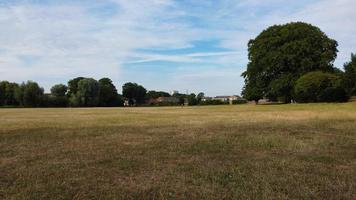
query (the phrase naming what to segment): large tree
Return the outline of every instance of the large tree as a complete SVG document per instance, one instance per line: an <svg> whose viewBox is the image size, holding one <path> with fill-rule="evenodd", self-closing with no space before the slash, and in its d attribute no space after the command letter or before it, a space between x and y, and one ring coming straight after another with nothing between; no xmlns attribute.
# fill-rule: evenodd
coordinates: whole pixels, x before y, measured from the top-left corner
<svg viewBox="0 0 356 200"><path fill-rule="evenodd" d="M123 96L129 100L131 103L134 99L138 105L139 104L144 103L145 99L145 98L147 91L142 85L137 85L139 84L135 83L127 82L129 83L125 83L122 87Z"/></svg>
<svg viewBox="0 0 356 200"><path fill-rule="evenodd" d="M36 82L30 81L25 82L27 83L22 83L17 89L15 93L15 96L20 105L27 107L36 107L41 106L42 102L43 104L44 89L39 86Z"/></svg>
<svg viewBox="0 0 356 200"><path fill-rule="evenodd" d="M84 78L78 82L77 93L76 95L79 101L81 106L87 107L94 106L98 106L99 102L99 99L100 89L98 81L92 78Z"/></svg>
<svg viewBox="0 0 356 200"><path fill-rule="evenodd" d="M345 73L344 74L344 86L350 96L356 95L356 54L352 54L351 57L351 61L347 63L345 63L344 68Z"/></svg>
<svg viewBox="0 0 356 200"><path fill-rule="evenodd" d="M17 100L15 98L15 92L19 86L17 83L11 83L7 81L1 81L0 84L0 106L18 105L16 104L18 104Z"/></svg>
<svg viewBox="0 0 356 200"><path fill-rule="evenodd" d="M70 97L77 94L78 89L78 85L79 81L84 80L82 79L86 79L83 77L79 77L72 79L68 81L68 96L70 96Z"/></svg>
<svg viewBox="0 0 356 200"><path fill-rule="evenodd" d="M264 97L268 97L273 99L278 98L283 99L284 102L289 103L293 96L293 88L296 80L303 75L309 72L318 70L328 72L334 71L333 63L337 55L337 42L329 37L317 27L306 23L298 22L281 25L275 25L265 30L258 36L254 40L250 40L248 44L249 60L247 69L242 75L245 79L245 85L243 93L248 100L256 100Z"/></svg>
<svg viewBox="0 0 356 200"><path fill-rule="evenodd" d="M118 106L121 104L121 100L116 88L112 82L112 80L108 78L103 78L99 80L100 93L99 98L99 105L102 106L106 107L111 106Z"/></svg>

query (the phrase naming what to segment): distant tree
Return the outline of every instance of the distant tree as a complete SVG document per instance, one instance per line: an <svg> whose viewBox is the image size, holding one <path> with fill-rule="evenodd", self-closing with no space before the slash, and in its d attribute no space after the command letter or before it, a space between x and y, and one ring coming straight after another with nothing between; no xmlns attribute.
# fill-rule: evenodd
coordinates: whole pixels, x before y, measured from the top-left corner
<svg viewBox="0 0 356 200"><path fill-rule="evenodd" d="M201 105L226 105L230 103L228 102L224 102L220 100L215 100L211 99L209 100L203 101L202 100Z"/></svg>
<svg viewBox="0 0 356 200"><path fill-rule="evenodd" d="M18 104L18 102L15 97L15 92L19 86L17 83L12 83L7 81L3 81L1 82L0 83L0 105L9 106L19 105Z"/></svg>
<svg viewBox="0 0 356 200"><path fill-rule="evenodd" d="M143 86L136 84L138 83L134 83L128 82L130 83L125 83L122 87L123 96L128 99L129 99L130 102L134 102L132 101L135 100L137 104L141 104L144 103L145 99L145 98L147 91Z"/></svg>
<svg viewBox="0 0 356 200"><path fill-rule="evenodd" d="M244 97L248 99L257 101L263 97L269 97L274 98L279 97L283 99L285 103L290 103L293 96L293 88L297 79L308 72L320 70L321 71L330 72L334 70L333 63L337 54L337 42L330 38L318 28L309 24L299 22L282 25L275 25L265 30L258 36L254 40L250 40L248 45L249 57L249 62L246 71L241 75L245 78Z"/></svg>
<svg viewBox="0 0 356 200"><path fill-rule="evenodd" d="M193 93L189 94L191 95L187 95L188 104L192 106L195 105L199 104L198 103L198 101L195 94Z"/></svg>
<svg viewBox="0 0 356 200"><path fill-rule="evenodd" d="M1 81L0 84L0 106L6 105L5 104L5 100L6 92L5 94L6 89L6 85L9 83L6 81Z"/></svg>
<svg viewBox="0 0 356 200"><path fill-rule="evenodd" d="M92 78L84 78L78 82L77 93L76 95L80 103L80 107L81 106L87 107L98 106L99 102L100 87L98 81Z"/></svg>
<svg viewBox="0 0 356 200"><path fill-rule="evenodd" d="M19 85L16 83L11 82L6 85L5 94L5 100L4 104L7 105L18 105L19 103L16 99L15 97L15 93L17 89L18 87L19 89Z"/></svg>
<svg viewBox="0 0 356 200"><path fill-rule="evenodd" d="M15 92L15 96L20 105L27 107L39 107L43 103L44 89L39 86L38 83L31 81L27 81L26 83L22 83L17 89Z"/></svg>
<svg viewBox="0 0 356 200"><path fill-rule="evenodd" d="M248 79L250 80L245 80L245 85L242 91L242 96L246 99L250 101L254 101L257 105L258 103L258 101L264 97L262 88L258 85L257 80L253 80L254 78L252 77Z"/></svg>
<svg viewBox="0 0 356 200"><path fill-rule="evenodd" d="M156 91L152 90L147 92L147 97L150 98L157 99L155 98L164 97L168 97L172 96L168 93L163 91Z"/></svg>
<svg viewBox="0 0 356 200"><path fill-rule="evenodd" d="M84 80L82 79L86 79L83 77L78 77L73 79L69 81L68 82L68 96L70 97L77 94L78 90L78 85L79 81Z"/></svg>
<svg viewBox="0 0 356 200"><path fill-rule="evenodd" d="M66 107L68 104L68 98L66 94L68 89L69 88L65 85L61 84L56 84L58 85L54 85L51 89L51 95L45 95L45 100L47 108L48 107Z"/></svg>
<svg viewBox="0 0 356 200"><path fill-rule="evenodd" d="M295 95L297 102L305 103L314 102L344 102L348 99L347 95L345 91L341 86L341 78L334 74L318 71L314 72L311 72L304 75L296 81L295 90Z"/></svg>
<svg viewBox="0 0 356 200"><path fill-rule="evenodd" d="M351 61L347 63L344 64L344 78L343 83L344 87L349 95L351 96L356 95L356 54L352 54L351 57Z"/></svg>
<svg viewBox="0 0 356 200"><path fill-rule="evenodd" d="M99 80L100 93L99 98L99 105L102 106L106 107L117 106L121 106L122 102L122 100L118 94L117 90L113 83L112 84L112 80L108 78L103 78Z"/></svg>
<svg viewBox="0 0 356 200"><path fill-rule="evenodd" d="M205 95L203 92L199 92L201 93L198 93L197 97L196 95L197 101L198 105L202 100L203 97L204 99Z"/></svg>
<svg viewBox="0 0 356 200"><path fill-rule="evenodd" d="M180 105L184 105L184 104L186 100L188 95L179 93L180 92L176 92L171 96L178 98L179 99L179 103Z"/></svg>
<svg viewBox="0 0 356 200"><path fill-rule="evenodd" d="M58 85L54 85L51 89L51 93L53 96L60 97L64 97L66 95L68 88L66 85L60 84L56 84Z"/></svg>

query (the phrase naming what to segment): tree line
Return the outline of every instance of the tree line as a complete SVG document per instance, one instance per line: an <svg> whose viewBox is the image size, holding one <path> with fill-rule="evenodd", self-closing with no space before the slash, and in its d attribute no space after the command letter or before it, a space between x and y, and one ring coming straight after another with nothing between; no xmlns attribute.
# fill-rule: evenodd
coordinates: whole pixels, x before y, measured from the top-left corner
<svg viewBox="0 0 356 200"><path fill-rule="evenodd" d="M342 71L333 65L338 53L338 44L336 40L330 38L316 26L301 22L295 22L282 25L275 25L266 29L259 35L248 43L248 55L249 61L246 71L241 74L246 79L242 94L245 99L257 102L265 97L272 101L277 101L286 103L295 102L305 103L312 102L345 102L352 96L356 96L356 55L352 53L350 62L345 63ZM147 91L143 86L136 83L125 83L122 87L122 95L118 93L112 81L108 78L103 78L98 81L92 78L78 77L68 81L68 85L60 84L52 86L50 94L45 94L44 89L35 82L29 81L20 84L4 81L0 81L0 106L45 107L91 107L96 106L107 107L124 105L124 100L128 101L130 105L141 105L146 103L148 99L162 97L177 97L180 105L186 102L190 105L221 104L217 101L201 101L205 93L193 94L184 94L176 93L171 95L163 91Z"/></svg>
<svg viewBox="0 0 356 200"><path fill-rule="evenodd" d="M345 102L352 96L356 95L356 55L352 54L350 62L345 63L343 71L334 66L334 62L337 56L338 51L337 47L338 45L337 41L330 38L316 26L301 22L295 22L282 25L275 25L266 29L254 39L249 41L248 46L248 54L249 62L246 70L242 75L245 79L245 85L241 94L247 99L257 103L259 99L267 98L272 101L281 101L285 103L289 103L293 101L302 103L315 102Z"/></svg>
<svg viewBox="0 0 356 200"><path fill-rule="evenodd" d="M122 94L119 94L111 79L105 78L98 80L92 78L78 77L68 81L67 85L61 84L57 84L50 88L50 94L45 94L43 88L39 86L39 84L33 81L24 82L20 84L6 81L0 81L0 106L7 107L116 107L123 106L125 101L127 101L129 105L145 105L149 99L155 99L159 97L175 97L180 100L178 104L184 104L186 100L191 105L197 105L201 103L201 99L204 97L204 93L200 93L196 96L194 93L188 94L174 93L173 95L163 91L147 91L145 87L136 83L127 82L122 87Z"/></svg>

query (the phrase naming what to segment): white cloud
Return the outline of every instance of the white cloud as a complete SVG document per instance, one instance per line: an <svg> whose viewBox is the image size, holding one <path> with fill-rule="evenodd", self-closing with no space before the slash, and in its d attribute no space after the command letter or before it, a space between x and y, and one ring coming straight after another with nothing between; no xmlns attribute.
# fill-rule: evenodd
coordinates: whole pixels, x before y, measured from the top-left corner
<svg viewBox="0 0 356 200"><path fill-rule="evenodd" d="M144 77L149 73L155 78L166 75L165 86L173 88L192 88L192 90L203 90L210 94L233 93L242 88L243 82L240 76L247 62L247 42L268 26L293 21L304 21L317 25L331 37L338 40L340 52L337 65L340 66L349 59L349 54L356 49L356 23L353 19L356 2L352 0L319 0L315 1L303 0L299 1L289 0L238 0L204 1L144 0L66 1L44 4L33 1L18 1L21 3L0 4L0 78L18 82L30 79L35 80L47 87L57 82L64 82L75 76L89 76L97 78L108 76L117 83L128 78L146 80L142 84L160 88L160 83ZM134 77L122 77L123 65L149 62L154 61L166 61L178 63L181 67L168 74L161 72L136 72ZM223 50L213 52L202 49L195 53L184 53L168 55L163 53L143 53L137 49L152 49L167 50L193 47L194 41L215 39ZM102 5L109 5L113 10L109 12L106 7L102 9Z"/></svg>
<svg viewBox="0 0 356 200"><path fill-rule="evenodd" d="M91 6L82 4L62 4L58 5L26 4L16 4L0 8L0 26L2 30L0 34L0 59L2 63L0 69L2 73L1 78L16 81L20 81L28 79L35 79L39 81L51 77L62 76L64 81L74 76L91 76L96 77L109 76L117 81L120 71L120 65L135 49L156 47L157 48L177 48L189 45L190 32L185 32L185 24L158 22L165 16L175 15L164 10L173 3L171 1L160 0L150 1L137 1L133 2L114 0L120 12L105 19L88 12ZM20 59L21 56L28 57L27 61ZM174 35L179 33L180 37Z"/></svg>

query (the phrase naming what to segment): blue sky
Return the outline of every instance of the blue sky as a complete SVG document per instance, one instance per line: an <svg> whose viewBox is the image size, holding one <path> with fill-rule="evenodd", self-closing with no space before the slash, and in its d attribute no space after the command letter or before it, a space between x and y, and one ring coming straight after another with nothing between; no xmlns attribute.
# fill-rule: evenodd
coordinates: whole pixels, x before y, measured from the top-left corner
<svg viewBox="0 0 356 200"><path fill-rule="evenodd" d="M247 42L255 37L264 29L273 24L281 24L293 21L304 21L318 26L328 35L339 42L339 55L335 64L340 67L349 59L351 52L356 52L356 23L354 16L356 0L219 0L86 0L0 0L0 79L20 82L26 80L38 81L48 91L51 86L57 83L65 83L73 77L84 76L97 78L108 77L112 79L120 92L122 84L128 81L136 82L143 85L148 89L171 91L176 90L183 92L204 92L208 95L221 95L240 94L244 82L240 75L245 69L247 62Z"/></svg>

